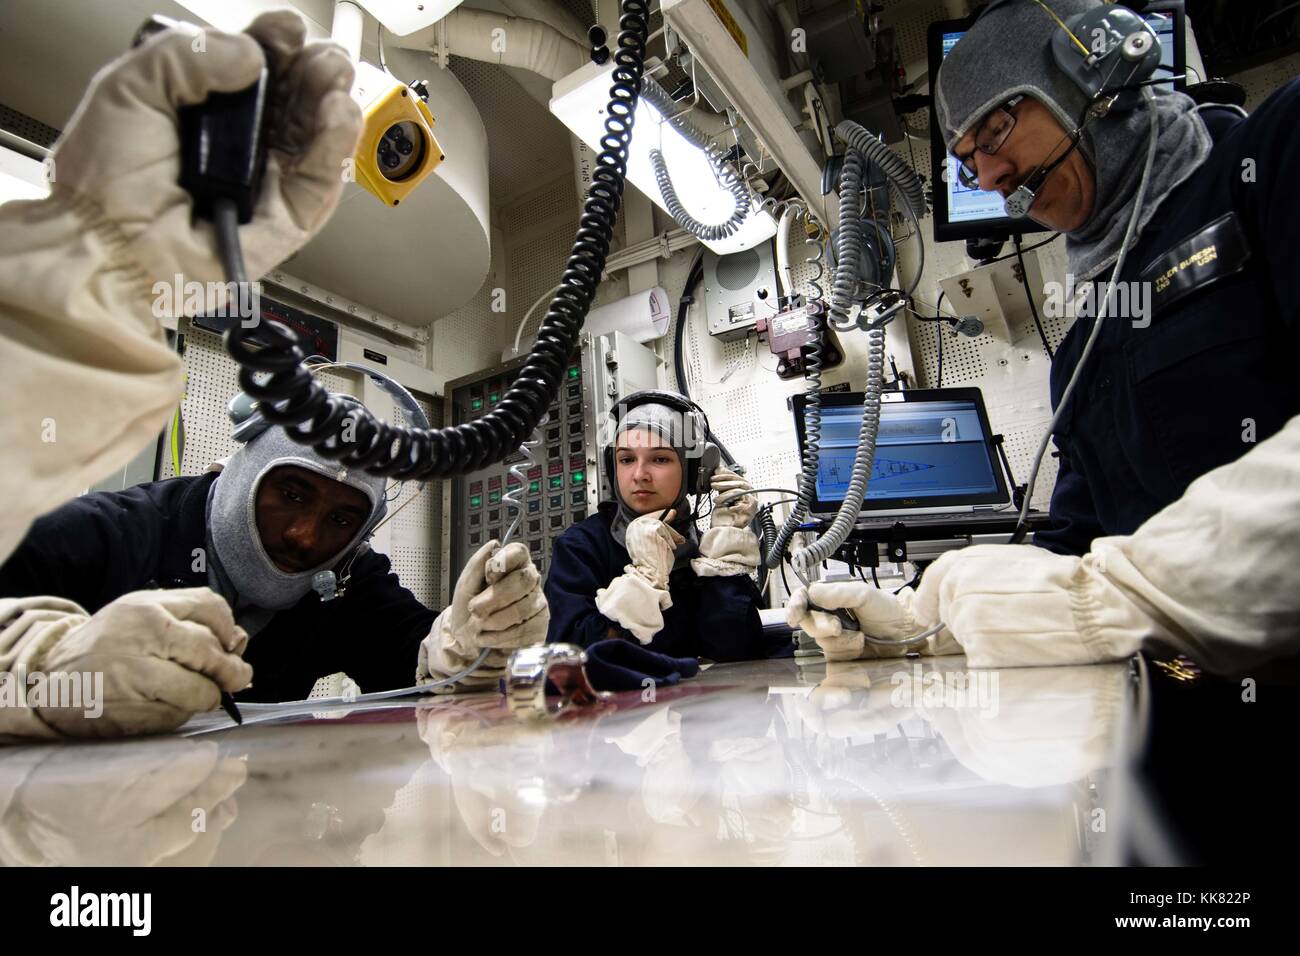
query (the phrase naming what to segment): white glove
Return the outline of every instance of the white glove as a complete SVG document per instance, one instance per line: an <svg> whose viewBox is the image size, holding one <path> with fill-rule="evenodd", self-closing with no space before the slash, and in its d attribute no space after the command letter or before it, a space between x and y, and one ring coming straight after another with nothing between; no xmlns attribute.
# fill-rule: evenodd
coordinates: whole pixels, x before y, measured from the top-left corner
<svg viewBox="0 0 1300 956"><path fill-rule="evenodd" d="M534 843L539 832L541 816L547 807L547 777L558 773L557 761L553 760L552 728L547 721L505 722L476 714L468 701L452 710L442 703L416 708L417 726L420 737L428 746L432 760L449 776L453 799L467 832L477 844L496 858Z"/></svg>
<svg viewBox="0 0 1300 956"><path fill-rule="evenodd" d="M909 587L896 595L862 582L814 583L810 588L801 587L791 597L787 607L787 623L814 637L829 661L843 661L866 657L900 657L911 651L927 654L946 654L961 653L961 649L951 638L946 629L920 642L906 645L881 645L867 642L863 632L880 639L899 640L922 633L938 623L936 610L924 602L920 602ZM834 614L810 609L810 603L829 610L848 609L860 623L862 629L845 629ZM937 565L936 561L923 578L923 588Z"/></svg>
<svg viewBox="0 0 1300 956"><path fill-rule="evenodd" d="M972 667L1065 665L1121 659L1134 652L1151 623L1098 569L1095 554L1082 559L1055 554L1030 545L980 545L945 553L925 570L919 589L904 588L897 596L863 583L814 584L795 593L787 608L787 621L814 637L830 660L899 656L913 649L923 655L965 653ZM848 608L872 637L898 639L924 632L942 620L946 626L937 634L911 645L884 646L867 643L861 631L843 629L835 616L808 609L808 600L822 608Z"/></svg>
<svg viewBox="0 0 1300 956"><path fill-rule="evenodd" d="M447 685L438 692L496 689L512 651L544 641L549 623L549 608L540 586L540 576L524 544L516 541L502 548L495 539L486 543L472 556L458 578L451 607L441 613L421 645L417 667L417 682L422 684L458 673L471 665L485 647L493 649L480 668L453 685Z"/></svg>
<svg viewBox="0 0 1300 956"><path fill-rule="evenodd" d="M895 605L857 584L843 594L827 594L814 585L811 599L822 606L862 606L861 620L875 634L886 637L941 620L948 626L921 651L947 652L950 631L973 667L1073 665L1124 659L1146 644L1183 653L1216 672L1233 673L1296 652L1296 634L1300 632L1300 563L1289 559L1295 550L1294 529L1300 514L1300 489L1296 463L1300 458L1300 416L1295 417L1279 432L1236 460L1196 478L1182 497L1157 513L1130 535L1097 538L1083 558L1058 555L1033 546L981 545L946 553L927 569L916 594L905 588ZM787 611L791 626L804 626L829 653L850 657L861 650L851 631L840 640L839 624L807 610L807 598L796 595ZM1206 554L1223 559L1207 563Z"/></svg>
<svg viewBox="0 0 1300 956"><path fill-rule="evenodd" d="M624 573L596 592L596 605L601 614L630 632L643 644L648 644L663 627L662 611L672 606L668 583L674 560L674 551L685 539L669 526L676 512L670 511L661 522L657 513L642 515L629 524L625 533L625 546L633 563L624 568Z"/></svg>
<svg viewBox="0 0 1300 956"><path fill-rule="evenodd" d="M641 784L642 802L648 817L656 823L683 827L692 825L690 812L699 800L703 788L698 784L695 766L681 739L682 715L670 706L653 710L630 730L616 737L605 737L605 741L614 745L625 754L635 758L637 766L644 769Z"/></svg>
<svg viewBox="0 0 1300 956"><path fill-rule="evenodd" d="M714 474L710 483L716 501L723 499L722 505L715 504L710 514L710 528L728 527L739 528L748 528L757 509L757 501L754 495L750 494L735 496L737 492L752 492L752 486L745 478L725 468L719 468Z"/></svg>
<svg viewBox="0 0 1300 956"><path fill-rule="evenodd" d="M945 742L959 762L985 780L1026 788L1067 785L1112 762L1120 727L1129 712L1129 670L1124 664L1030 668L1008 667L965 674L965 690L937 692L946 673L929 663L912 662L912 671L925 675L912 686L910 695L920 715Z"/></svg>
<svg viewBox="0 0 1300 956"><path fill-rule="evenodd" d="M828 656L825 678L805 697L798 702L798 713L814 733L838 739L889 733L914 714L912 702L920 698L909 695L904 699L893 693L900 681L911 681L911 662L900 660L890 663L871 666L830 661Z"/></svg>
<svg viewBox="0 0 1300 956"><path fill-rule="evenodd" d="M701 557L692 559L692 568L698 577L723 577L750 574L757 568L760 558L758 539L749 528L758 504L753 495L746 494L740 497L733 497L721 506L715 505L710 515L710 527L701 538L699 548ZM716 502L722 496L752 490L751 485L742 477L724 468L716 471L711 480Z"/></svg>
<svg viewBox="0 0 1300 956"><path fill-rule="evenodd" d="M157 318L170 313L175 283L224 281L211 223L191 221L190 197L177 183L180 170L177 107L204 101L210 92L239 90L255 82L265 59L253 36L205 30L201 36L170 29L100 70L53 150L49 197L0 205L0 358L6 414L0 417L0 444L8 455L0 476L0 562L19 544L32 520L119 468L160 432L182 391L181 360L165 343ZM269 47L276 71L267 167L253 221L238 228L250 278L256 279L301 247L328 220L342 189L342 162L353 154L361 115L349 96L353 70L343 50L331 44L301 44L305 29L297 13L280 11L260 16L248 30Z"/></svg>
<svg viewBox="0 0 1300 956"><path fill-rule="evenodd" d="M234 794L248 777L243 759L221 756L218 745L209 740L174 738L153 741L128 741L94 750L65 744L16 751L39 754L39 761L20 780L5 780L15 795L0 815L0 863L9 866L100 866L207 865L215 855L223 833L234 821L238 812ZM93 780L93 787L71 785L74 780ZM0 764L8 775L8 763Z"/></svg>
<svg viewBox="0 0 1300 956"><path fill-rule="evenodd" d="M0 663L17 675L43 673L52 687L51 675L81 675L82 699L62 708L50 693L46 705L22 709L12 716L0 707L0 732L25 736L114 737L172 731L195 714L218 708L222 689L234 693L251 683L252 668L240 658L247 644L247 634L235 624L227 602L208 588L135 591L112 602L90 617L70 602L34 599L0 602ZM88 689L102 679L102 698L91 708Z"/></svg>
<svg viewBox="0 0 1300 956"><path fill-rule="evenodd" d="M640 516L629 524L625 533L625 546L633 563L626 569L626 573L635 573L658 590L666 589L674 561L674 550L684 542L684 538L670 526L676 511L670 511L662 522L655 512Z"/></svg>
<svg viewBox="0 0 1300 956"><path fill-rule="evenodd" d="M758 567L760 556L758 539L748 527L723 527L710 527L701 537L699 548L701 557L692 559L691 566L698 577L727 577L751 574Z"/></svg>
<svg viewBox="0 0 1300 956"><path fill-rule="evenodd" d="M274 82L270 91L266 168L253 220L238 229L249 279L260 277L303 246L329 218L344 188L343 161L352 156L361 128L361 112L349 94L355 72L344 49L328 40L304 44L306 25L301 16L289 9L260 14L242 34L230 34L208 28L199 35L182 28L167 30L107 66L96 77L54 149L54 192L79 201L90 214L99 213L120 244L121 258L142 270L150 282L171 282L176 273L200 282L225 280L210 223L193 221L190 195L179 185L180 147L175 116L178 107L203 102L211 92L240 91L255 82L263 66L269 64Z"/></svg>

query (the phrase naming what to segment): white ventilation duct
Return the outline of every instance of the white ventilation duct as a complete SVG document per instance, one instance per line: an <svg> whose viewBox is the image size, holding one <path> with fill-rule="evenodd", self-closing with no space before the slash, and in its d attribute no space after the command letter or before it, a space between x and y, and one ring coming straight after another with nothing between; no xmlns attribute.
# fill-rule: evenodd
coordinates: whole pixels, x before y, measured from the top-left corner
<svg viewBox="0 0 1300 956"><path fill-rule="evenodd" d="M565 7L554 0L499 0L515 16L541 22L551 25L568 38L585 47L587 43L587 26Z"/></svg>
<svg viewBox="0 0 1300 956"><path fill-rule="evenodd" d="M516 68L539 75L553 82L581 67L589 59L586 48L547 23L477 10L458 8L434 25L396 40L395 46L429 53L442 51L470 59Z"/></svg>
<svg viewBox="0 0 1300 956"><path fill-rule="evenodd" d="M331 31L331 38L346 50L352 63L356 64L360 59L361 47L365 21L364 10L353 0L336 0Z"/></svg>
<svg viewBox="0 0 1300 956"><path fill-rule="evenodd" d="M461 7L431 27L396 40L396 45L404 49L451 54L479 61L499 64L514 73L525 91L549 111L550 84L582 67L590 59L587 47L548 23ZM596 153L578 137L570 136L576 195L580 206L590 183ZM549 15L547 0L510 0L510 6L531 6ZM545 83L537 83L533 77L540 77Z"/></svg>

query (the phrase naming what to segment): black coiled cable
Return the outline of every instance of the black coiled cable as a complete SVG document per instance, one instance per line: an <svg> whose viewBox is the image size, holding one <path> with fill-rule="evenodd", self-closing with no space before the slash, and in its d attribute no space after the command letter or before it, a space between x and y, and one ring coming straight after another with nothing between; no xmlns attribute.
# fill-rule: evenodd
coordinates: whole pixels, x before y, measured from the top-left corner
<svg viewBox="0 0 1300 956"><path fill-rule="evenodd" d="M605 128L572 250L556 292L526 362L496 408L475 421L434 429L415 429L384 423L365 410L332 397L301 363L305 356L293 331L269 320L246 328L238 322L224 335L227 351L241 366L239 381L244 391L259 402L259 411L269 421L283 426L294 441L311 446L322 456L368 472L402 480L422 480L466 474L500 460L517 449L536 426L556 396L603 272L623 194L629 146L641 87L648 30L648 0L621 0L619 27ZM229 280L246 282L232 208L217 208L214 217Z"/></svg>

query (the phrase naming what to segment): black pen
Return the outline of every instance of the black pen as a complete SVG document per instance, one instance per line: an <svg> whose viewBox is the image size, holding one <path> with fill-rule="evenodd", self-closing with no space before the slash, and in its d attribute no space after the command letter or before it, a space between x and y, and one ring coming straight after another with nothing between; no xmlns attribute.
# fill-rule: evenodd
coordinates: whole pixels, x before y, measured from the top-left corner
<svg viewBox="0 0 1300 956"><path fill-rule="evenodd" d="M222 690L220 697L221 707L231 718L237 725L242 725L242 716L233 697L228 691Z"/></svg>

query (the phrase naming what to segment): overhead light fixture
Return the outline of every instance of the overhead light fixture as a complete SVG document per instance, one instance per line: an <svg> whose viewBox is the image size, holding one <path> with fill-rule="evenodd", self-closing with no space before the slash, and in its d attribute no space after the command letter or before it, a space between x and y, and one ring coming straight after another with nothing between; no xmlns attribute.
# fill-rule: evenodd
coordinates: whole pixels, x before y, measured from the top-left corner
<svg viewBox="0 0 1300 956"><path fill-rule="evenodd" d="M708 224L727 220L735 211L735 198L719 181L705 153L663 118L662 114L642 96L638 102L627 166L627 180L664 210L668 211L649 160L652 148L661 151L681 205L695 219ZM613 65L590 63L555 83L549 109L580 139L599 152L612 80ZM734 233L722 239L700 241L718 255L743 251L770 239L776 232L776 222L769 213L752 209Z"/></svg>

